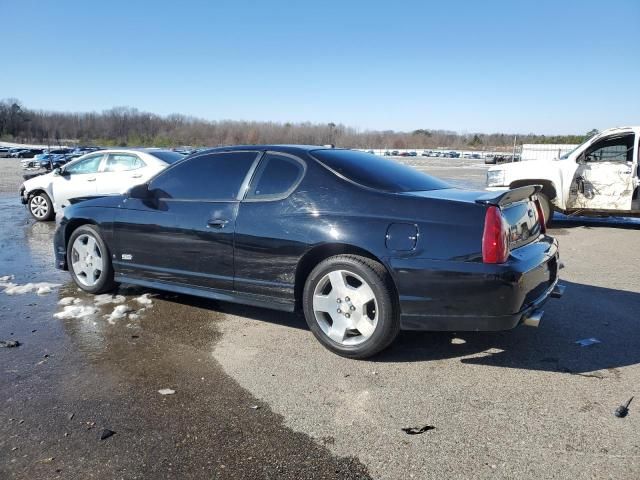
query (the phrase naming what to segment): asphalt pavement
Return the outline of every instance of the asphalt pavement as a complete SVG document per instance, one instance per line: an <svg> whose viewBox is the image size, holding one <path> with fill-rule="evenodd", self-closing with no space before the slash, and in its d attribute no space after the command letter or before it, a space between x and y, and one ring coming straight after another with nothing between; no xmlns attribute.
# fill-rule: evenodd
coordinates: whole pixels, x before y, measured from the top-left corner
<svg viewBox="0 0 640 480"><path fill-rule="evenodd" d="M560 272L567 290L564 298L547 302L541 327L494 333L403 333L389 350L369 361L352 361L330 354L315 341L301 316L123 286L116 296L96 298L79 292L66 273L53 269L51 241L54 225L33 222L18 200L19 173L15 161L0 159L0 283L16 285L0 293L0 341L20 341L19 347L0 348L0 478L376 478L387 479L424 478L640 478L640 398L631 403L627 418L614 417L614 409L638 392L640 381L640 222L560 218L548 232L558 238L565 269ZM467 188L482 188L486 167L476 160L409 159L416 167ZM434 427L412 436L401 429ZM599 343L581 347L576 341L591 338Z"/></svg>

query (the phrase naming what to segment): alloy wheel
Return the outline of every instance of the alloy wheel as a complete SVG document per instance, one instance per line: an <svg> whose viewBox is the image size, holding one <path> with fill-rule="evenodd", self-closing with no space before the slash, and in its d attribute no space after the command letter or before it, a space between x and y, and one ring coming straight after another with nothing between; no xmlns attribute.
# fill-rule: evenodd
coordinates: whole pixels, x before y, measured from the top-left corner
<svg viewBox="0 0 640 480"><path fill-rule="evenodd" d="M314 317L322 332L335 342L341 345L348 346L358 345L368 340L375 332L378 321L378 307L376 297L372 288L362 277L348 270L334 270L323 276L314 289L313 300Z"/></svg>
<svg viewBox="0 0 640 480"><path fill-rule="evenodd" d="M88 287L94 286L99 280L101 275L105 268L105 264L102 252L95 238L87 234L82 234L76 238L73 244L71 254L71 264L75 275L79 282Z"/></svg>
<svg viewBox="0 0 640 480"><path fill-rule="evenodd" d="M48 215L49 211L49 207L46 199L41 195L37 195L31 198L30 205L30 209L32 214L37 218L44 218Z"/></svg>

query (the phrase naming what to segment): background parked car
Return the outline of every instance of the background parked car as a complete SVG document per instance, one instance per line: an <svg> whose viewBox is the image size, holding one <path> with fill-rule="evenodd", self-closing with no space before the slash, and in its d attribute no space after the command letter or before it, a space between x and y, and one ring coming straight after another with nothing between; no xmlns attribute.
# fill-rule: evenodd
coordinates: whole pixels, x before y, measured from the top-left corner
<svg viewBox="0 0 640 480"><path fill-rule="evenodd" d="M70 199L78 197L98 196L122 193L137 184L145 182L170 164L182 159L183 155L168 150L154 149L115 149L90 153L72 161L61 167L56 167L52 172L26 180L20 190L21 202L27 205L32 216L38 221L51 220L56 212L68 205ZM40 161L56 165L60 162L67 162L64 154L51 155L49 159Z"/></svg>

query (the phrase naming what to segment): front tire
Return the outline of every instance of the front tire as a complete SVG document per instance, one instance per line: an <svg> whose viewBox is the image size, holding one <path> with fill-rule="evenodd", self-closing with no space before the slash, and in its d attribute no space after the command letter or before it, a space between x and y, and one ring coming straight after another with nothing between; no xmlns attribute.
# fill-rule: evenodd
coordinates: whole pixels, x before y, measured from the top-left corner
<svg viewBox="0 0 640 480"><path fill-rule="evenodd" d="M83 225L74 230L69 240L67 248L67 260L72 278L79 288L89 293L96 294L107 292L115 288L114 273L109 251L97 227L92 225Z"/></svg>
<svg viewBox="0 0 640 480"><path fill-rule="evenodd" d="M542 193L538 193L538 199L545 218L545 225L549 225L553 217L554 213L553 207L551 202L548 196Z"/></svg>
<svg viewBox="0 0 640 480"><path fill-rule="evenodd" d="M55 213L54 211L52 202L48 195L44 192L39 192L30 196L28 202L29 211L33 218L38 221L48 221L54 218Z"/></svg>
<svg viewBox="0 0 640 480"><path fill-rule="evenodd" d="M388 347L396 337L399 331L399 322L397 302L388 272L381 264L368 258L355 255L338 255L326 259L318 264L308 276L303 293L303 307L306 320L314 336L329 350L344 357L362 359L370 357Z"/></svg>

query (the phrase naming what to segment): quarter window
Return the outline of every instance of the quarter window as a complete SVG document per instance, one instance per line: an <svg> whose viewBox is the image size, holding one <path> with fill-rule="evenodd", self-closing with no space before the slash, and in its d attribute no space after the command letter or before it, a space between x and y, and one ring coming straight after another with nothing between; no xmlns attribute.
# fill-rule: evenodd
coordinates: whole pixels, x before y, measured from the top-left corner
<svg viewBox="0 0 640 480"><path fill-rule="evenodd" d="M135 155L127 154L109 154L107 158L106 165L104 169L105 172L117 172L133 170L143 167L144 163Z"/></svg>
<svg viewBox="0 0 640 480"><path fill-rule="evenodd" d="M253 163L257 157L258 152L226 152L220 153L207 154L189 159L165 171L150 184L150 189L155 190L158 198L186 200L233 200L237 199L239 191Z"/></svg>
<svg viewBox="0 0 640 480"><path fill-rule="evenodd" d="M73 174L88 174L97 172L101 161L104 155L100 154L101 155L95 155L73 163L69 165L64 168L65 172Z"/></svg>
<svg viewBox="0 0 640 480"><path fill-rule="evenodd" d="M303 167L298 161L286 156L275 154L266 154L256 172L256 177L248 194L248 198L264 198L262 199L276 198L285 195L298 181L301 178L304 171Z"/></svg>

